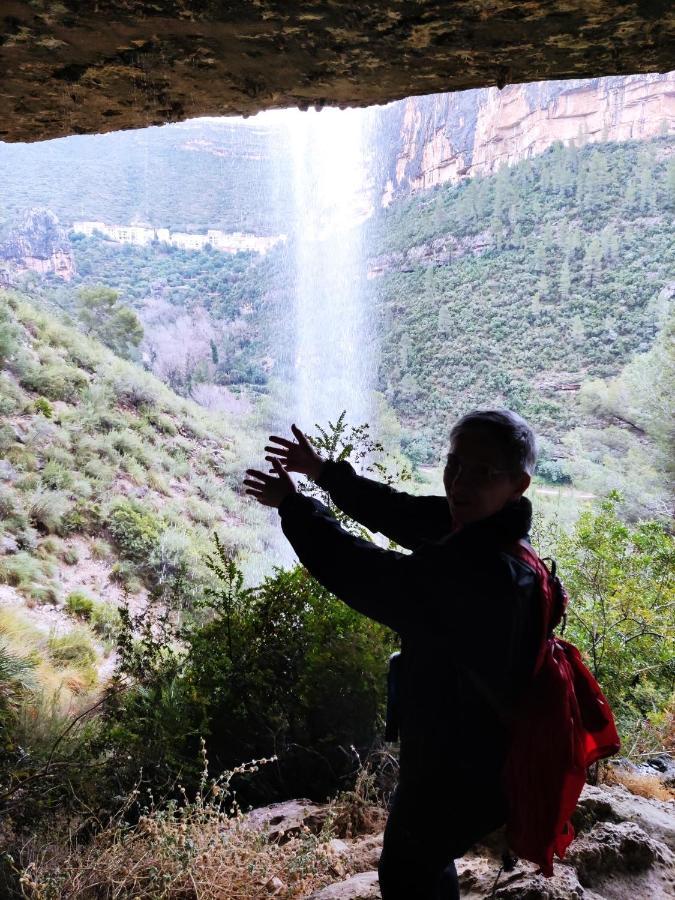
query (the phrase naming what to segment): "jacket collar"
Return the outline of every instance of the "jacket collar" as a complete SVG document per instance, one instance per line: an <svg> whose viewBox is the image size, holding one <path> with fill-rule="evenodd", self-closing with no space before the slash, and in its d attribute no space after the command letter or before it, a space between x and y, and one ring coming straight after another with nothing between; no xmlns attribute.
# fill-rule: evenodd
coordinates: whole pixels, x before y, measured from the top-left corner
<svg viewBox="0 0 675 900"><path fill-rule="evenodd" d="M451 540L490 542L502 544L509 544L526 537L531 529L532 519L532 504L528 498L522 496L516 501L507 503L502 509L490 516L468 524L462 527L450 536Z"/></svg>

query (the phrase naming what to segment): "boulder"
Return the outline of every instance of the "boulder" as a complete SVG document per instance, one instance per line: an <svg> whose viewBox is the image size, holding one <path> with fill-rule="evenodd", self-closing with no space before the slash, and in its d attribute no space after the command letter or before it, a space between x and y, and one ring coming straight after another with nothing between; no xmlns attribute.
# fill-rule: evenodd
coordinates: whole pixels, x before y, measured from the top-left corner
<svg viewBox="0 0 675 900"><path fill-rule="evenodd" d="M646 774L656 775L666 788L675 789L675 758L670 754L664 752L648 757L640 770Z"/></svg>
<svg viewBox="0 0 675 900"><path fill-rule="evenodd" d="M587 834L580 836L573 842L565 858L575 869L582 885L593 887L610 875L614 877L619 872L641 872L651 867L656 863L667 863L671 857L670 851L662 844L654 840L639 826L630 822L615 823L605 822L597 825Z"/></svg>
<svg viewBox="0 0 675 900"><path fill-rule="evenodd" d="M573 823L578 832L587 831L597 822L633 822L641 828L651 837L667 846L670 850L675 851L675 801L662 801L649 799L633 794L621 786L597 787L586 785L579 800Z"/></svg>
<svg viewBox="0 0 675 900"><path fill-rule="evenodd" d="M12 482L18 478L18 474L16 470L8 460L0 459L0 480Z"/></svg>
<svg viewBox="0 0 675 900"><path fill-rule="evenodd" d="M564 900L592 900L591 895L585 892L573 868L567 865L556 865L553 877L547 878L537 873L537 867L528 863L518 862L513 871L500 873L500 862L493 858L488 858L475 854L470 854L456 861L462 900L480 900L493 897L500 900Z"/></svg>
<svg viewBox="0 0 675 900"><path fill-rule="evenodd" d="M267 830L269 839L283 842L299 832L306 826L314 835L319 833L328 815L328 808L306 799L279 802L263 807L255 809L246 814L246 820L249 825L260 830Z"/></svg>
<svg viewBox="0 0 675 900"><path fill-rule="evenodd" d="M6 534L0 534L0 555L11 554L18 552L19 548L18 542L12 535Z"/></svg>
<svg viewBox="0 0 675 900"><path fill-rule="evenodd" d="M380 900L381 896L379 888L378 874L376 870L359 873L352 876L343 881L330 885L311 894L306 900Z"/></svg>

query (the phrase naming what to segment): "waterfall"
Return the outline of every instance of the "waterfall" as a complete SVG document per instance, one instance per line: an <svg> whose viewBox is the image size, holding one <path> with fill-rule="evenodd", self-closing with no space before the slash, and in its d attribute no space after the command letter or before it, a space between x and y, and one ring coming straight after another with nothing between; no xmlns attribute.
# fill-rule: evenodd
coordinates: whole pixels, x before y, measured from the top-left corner
<svg viewBox="0 0 675 900"><path fill-rule="evenodd" d="M365 144L366 111L325 109L319 112L290 110L285 112L292 161L294 301L295 334L293 414L300 427L313 432L315 423L325 426L329 420L334 422L344 408L351 425L369 421L372 411L370 401L373 379L371 324L364 303L365 263L363 241L363 222L370 212L367 187L367 148Z"/></svg>

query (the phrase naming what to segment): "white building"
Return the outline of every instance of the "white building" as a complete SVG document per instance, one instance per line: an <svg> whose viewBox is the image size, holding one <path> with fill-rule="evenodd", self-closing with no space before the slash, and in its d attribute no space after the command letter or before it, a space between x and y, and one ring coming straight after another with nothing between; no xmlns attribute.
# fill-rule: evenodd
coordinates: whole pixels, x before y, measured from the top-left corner
<svg viewBox="0 0 675 900"><path fill-rule="evenodd" d="M145 246L152 242L157 241L186 250L201 250L207 245L218 251L231 254L243 251L265 254L275 245L287 241L287 235L261 236L239 232L230 233L215 229L208 229L206 234L194 234L178 232L172 232L167 228L153 228L135 225L110 225L97 221L78 221L73 223L72 230L76 233L91 236L95 233L99 233L111 241L139 246Z"/></svg>

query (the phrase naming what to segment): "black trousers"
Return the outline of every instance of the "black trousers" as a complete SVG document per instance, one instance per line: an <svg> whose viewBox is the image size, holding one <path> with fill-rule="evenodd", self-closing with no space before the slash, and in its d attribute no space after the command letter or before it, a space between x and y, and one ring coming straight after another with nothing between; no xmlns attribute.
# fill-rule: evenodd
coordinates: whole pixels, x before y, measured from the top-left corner
<svg viewBox="0 0 675 900"><path fill-rule="evenodd" d="M457 900L460 895L454 860L464 855L478 840L505 823L506 804L497 779L477 776L457 780L452 787L441 787L441 780L425 779L425 786L400 783L395 792L384 834L383 849L379 865L379 878L382 900Z"/></svg>

